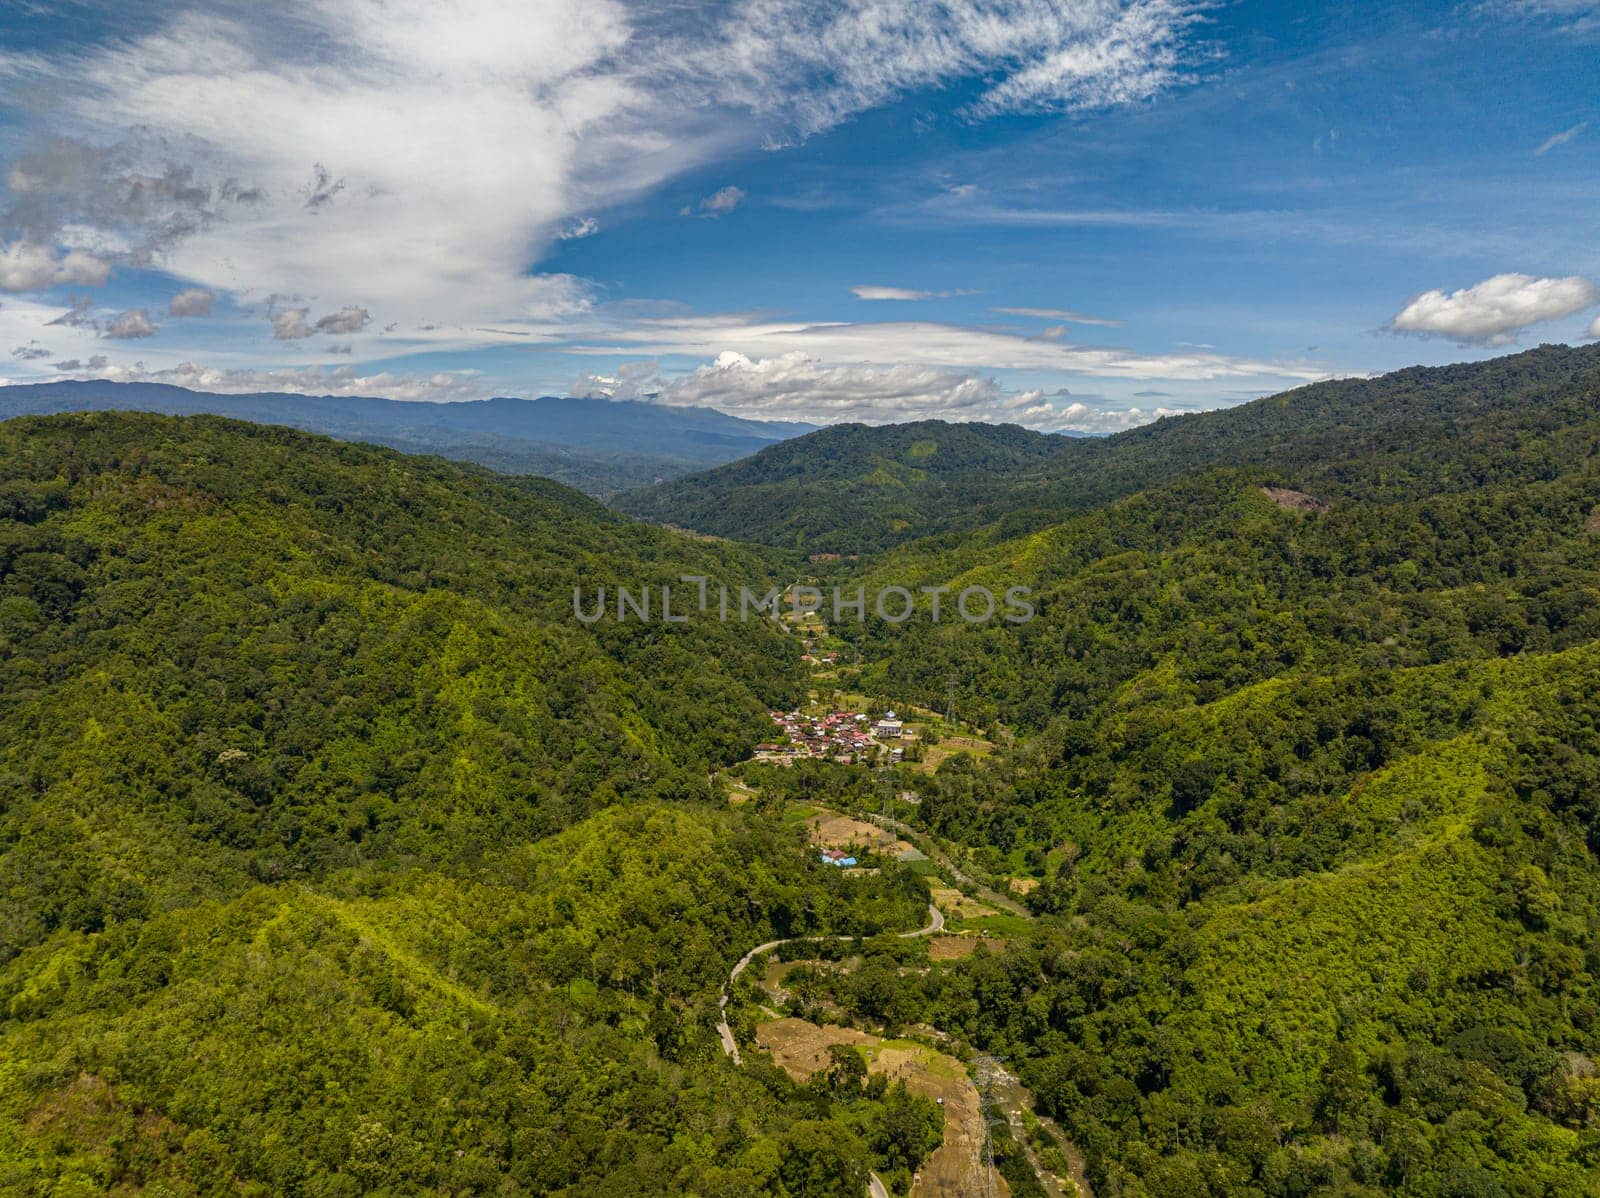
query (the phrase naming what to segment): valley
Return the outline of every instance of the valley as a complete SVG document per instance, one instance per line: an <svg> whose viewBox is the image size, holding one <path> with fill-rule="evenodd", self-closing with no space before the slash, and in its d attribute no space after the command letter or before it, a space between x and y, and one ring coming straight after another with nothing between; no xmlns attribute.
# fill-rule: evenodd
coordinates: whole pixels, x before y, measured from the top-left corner
<svg viewBox="0 0 1600 1198"><path fill-rule="evenodd" d="M631 519L557 484L216 418L104 412L27 418L0 425L0 1182L7 1192L318 1193L963 1194L980 1183L1014 1195L1586 1194L1596 1166L1600 795L1600 550L1591 518L1600 492L1600 358L1559 347L1477 365L1300 392L1063 451L1099 462L1096 486L1026 455L982 473L1019 514L965 532L908 521L905 539L834 557L746 537L689 535ZM576 621L573 589L673 584L685 576L748 580L750 588L1027 585L1039 610L1027 624L792 618Z"/></svg>

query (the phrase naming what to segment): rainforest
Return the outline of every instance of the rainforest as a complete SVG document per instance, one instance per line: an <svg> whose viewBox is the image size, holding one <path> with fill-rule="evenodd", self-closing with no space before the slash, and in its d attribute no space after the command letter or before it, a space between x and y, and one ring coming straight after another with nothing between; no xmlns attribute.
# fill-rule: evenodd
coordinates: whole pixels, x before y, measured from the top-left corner
<svg viewBox="0 0 1600 1198"><path fill-rule="evenodd" d="M983 487L1010 515L962 530L908 487L892 546L838 557L798 551L762 517L712 538L636 521L558 484L215 417L102 412L23 417L0 428L0 1189L17 1194L849 1194L884 1192L1158 1195L1585 1195L1600 1174L1600 350L1548 347L1486 362L1308 388L992 466ZM631 621L574 619L575 589L734 576L777 590L933 585L1029 588L1038 616L1027 623L862 619L786 602L778 619ZM862 428L805 435L765 454L851 436L864 464L941 442Z"/></svg>

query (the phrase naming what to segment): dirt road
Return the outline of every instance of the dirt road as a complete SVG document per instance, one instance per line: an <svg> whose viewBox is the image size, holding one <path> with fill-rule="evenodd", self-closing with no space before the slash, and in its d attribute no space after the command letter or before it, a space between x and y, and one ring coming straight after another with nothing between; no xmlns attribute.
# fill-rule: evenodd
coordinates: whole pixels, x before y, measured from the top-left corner
<svg viewBox="0 0 1600 1198"><path fill-rule="evenodd" d="M734 983L756 958L784 944L797 941L811 943L833 940L853 940L853 936L839 935L778 939L761 944L747 952L733 967L719 1000L719 1018L717 1029L724 1053L737 1064L742 1064L741 1054L727 1019L726 1011ZM923 927L897 934L902 938L914 938L932 935L942 931L945 925L944 915L931 902L928 907L929 923Z"/></svg>

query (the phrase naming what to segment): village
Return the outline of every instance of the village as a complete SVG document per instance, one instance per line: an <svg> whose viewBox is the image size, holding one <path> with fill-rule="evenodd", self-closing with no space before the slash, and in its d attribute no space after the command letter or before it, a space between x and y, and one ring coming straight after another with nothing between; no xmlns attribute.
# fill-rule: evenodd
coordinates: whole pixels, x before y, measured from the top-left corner
<svg viewBox="0 0 1600 1198"><path fill-rule="evenodd" d="M774 711L768 713L784 735L784 740L761 743L756 746L756 760L785 762L802 757L826 759L845 764L869 764L879 760L902 761L905 751L903 745L885 743L906 739L915 740L916 734L905 729L903 723L893 710L874 723L866 712L834 711L812 716L796 710L788 712Z"/></svg>

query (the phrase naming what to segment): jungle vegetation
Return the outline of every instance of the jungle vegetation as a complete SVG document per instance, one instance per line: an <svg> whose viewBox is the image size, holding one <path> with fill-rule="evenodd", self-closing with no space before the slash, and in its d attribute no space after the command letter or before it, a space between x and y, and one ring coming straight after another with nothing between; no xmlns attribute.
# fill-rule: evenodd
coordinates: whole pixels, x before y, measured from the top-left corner
<svg viewBox="0 0 1600 1198"><path fill-rule="evenodd" d="M1009 432L967 440L973 468L917 479L869 464L893 434L841 431L838 473L788 441L784 479L733 486L719 504L753 544L703 540L632 522L560 486L226 421L104 414L0 424L0 1190L290 1193L859 1194L868 1167L899 1179L931 1148L929 1111L843 1066L798 1087L758 1058L734 1069L710 1030L725 970L750 945L785 934L858 935L853 968L807 974L805 998L884 1030L927 1024L1007 1060L1084 1152L1097 1194L1120 1198L1401 1194L1430 1198L1596 1194L1600 1150L1600 349L1545 348L1489 362L1327 384L1102 440L1004 448ZM571 587L695 574L784 584L804 571L826 585L1029 585L1039 616L1025 625L841 623L865 693L942 711L989 731L999 750L881 776L845 766L745 769L758 800L730 809L712 779L772 733L763 711L804 698L799 641L774 624L574 622ZM877 809L885 787L919 797L897 809L984 879L1033 881L1001 947L939 964L891 933L920 923L923 883L907 868L847 878L812 861L786 803ZM813 470L841 495L868 495L894 477L905 527L860 526L860 505L816 506L806 529L771 522ZM807 564L828 543L861 560Z"/></svg>

